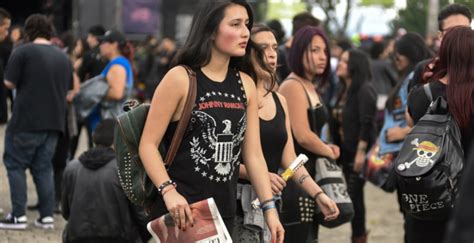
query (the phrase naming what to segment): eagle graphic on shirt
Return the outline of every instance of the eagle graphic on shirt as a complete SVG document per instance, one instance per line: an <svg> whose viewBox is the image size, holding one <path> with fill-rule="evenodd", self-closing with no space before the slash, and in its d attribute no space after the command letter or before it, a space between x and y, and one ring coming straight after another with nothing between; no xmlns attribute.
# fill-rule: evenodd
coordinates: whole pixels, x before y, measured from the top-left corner
<svg viewBox="0 0 474 243"><path fill-rule="evenodd" d="M244 134L246 129L247 121L245 112L237 123L233 124L231 120L225 118L219 125L211 115L203 111L193 111L193 120L202 124L201 129L198 136L193 137L190 143L191 147L191 156L195 165L194 171L209 179L210 181L221 182L225 182L231 179L236 168L238 168L241 150L240 145L244 138Z"/></svg>

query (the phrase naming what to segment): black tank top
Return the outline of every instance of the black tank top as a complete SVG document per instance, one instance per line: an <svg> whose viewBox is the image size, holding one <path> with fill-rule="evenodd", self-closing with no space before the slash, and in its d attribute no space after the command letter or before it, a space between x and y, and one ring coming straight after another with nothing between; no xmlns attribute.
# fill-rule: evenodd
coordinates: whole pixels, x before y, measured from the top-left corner
<svg viewBox="0 0 474 243"><path fill-rule="evenodd" d="M282 106L278 96L275 92L272 92L273 99L275 103L276 107L276 113L274 118L270 120L266 120L260 119L260 135L262 148L269 172L277 173L281 163L282 155L284 148L288 140L288 135L286 130L285 119L285 114Z"/></svg>
<svg viewBox="0 0 474 243"><path fill-rule="evenodd" d="M311 100L308 93L306 89L300 80L296 80L301 84L306 96L309 106L307 110L308 121L310 126L311 130L312 131L319 136L321 136L323 126L327 123L329 116L326 106L322 103L320 103L314 106L312 105ZM318 156L302 147L301 145L296 142L298 140L294 139L295 143L295 151L297 155L302 153L308 156L310 162L314 162ZM315 174L315 163L306 163L305 166L311 176ZM321 98L320 101L321 102Z"/></svg>
<svg viewBox="0 0 474 243"><path fill-rule="evenodd" d="M242 82L239 73L236 69L229 67L225 80L221 82L216 82L209 79L200 69L196 70L197 86L197 95L191 118L186 132L173 163L168 170L169 175L177 184L177 190L191 203L211 197L215 200L222 217L226 218L235 216L236 206L236 185L239 173L239 167L241 155L241 144L244 138L247 123L246 110L247 100ZM172 122L165 135L165 143L170 143L178 122ZM161 196L159 200L163 210L160 215L167 212Z"/></svg>

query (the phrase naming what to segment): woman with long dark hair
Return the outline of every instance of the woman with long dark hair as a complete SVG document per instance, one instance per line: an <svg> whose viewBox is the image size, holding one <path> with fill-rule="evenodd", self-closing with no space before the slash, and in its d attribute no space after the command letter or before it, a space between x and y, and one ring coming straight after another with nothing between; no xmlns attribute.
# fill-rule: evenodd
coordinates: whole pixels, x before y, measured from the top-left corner
<svg viewBox="0 0 474 243"><path fill-rule="evenodd" d="M354 217L352 220L352 242L367 242L367 235L365 213L364 193L363 189L365 182L359 175L365 160L366 153L368 149L373 144L376 137L376 127L375 122L377 94L372 81L370 60L367 55L362 51L355 49L351 49L342 53L336 72L342 82L343 88L332 111L334 122L331 122L331 128L334 141L341 147L341 156L338 160L343 167L344 174L348 185L348 192L354 205Z"/></svg>
<svg viewBox="0 0 474 243"><path fill-rule="evenodd" d="M384 113L384 123L378 137L379 151L378 156L382 157L388 154L392 154L394 159L402 147L403 140L411 129L408 125L405 115L407 106L408 92L408 85L413 75L413 71L416 64L421 61L431 57L430 51L421 36L415 33L407 33L396 41L394 51L394 64L399 73L400 79L390 93L386 103L386 107ZM396 187L390 176L386 183L387 187ZM405 224L405 231L407 235L409 230Z"/></svg>
<svg viewBox="0 0 474 243"><path fill-rule="evenodd" d="M189 36L174 60L174 64L190 66L196 74L197 84L196 100L188 127L172 164L167 171L157 147L162 140L169 143L183 112L184 104L188 91L189 84L187 72L182 66L175 66L164 77L155 91L141 139L139 152L147 173L156 186L162 189L155 206L156 216L162 215L169 212L180 229L185 230L193 225L193 218L189 204L212 197L215 201L228 230L232 233L236 207L236 192L240 158L244 160L248 175L264 207L263 211L274 241L283 242L284 230L279 220L272 194L268 172L260 144L258 116L258 104L256 88L251 76L255 77L255 70L249 61L251 46L249 38L253 22L251 7L244 1L205 1L194 16ZM226 154L225 158L216 155ZM226 146L220 146L224 141ZM249 74L241 71L246 70Z"/></svg>
<svg viewBox="0 0 474 243"><path fill-rule="evenodd" d="M286 99L274 90L276 83L277 54L278 46L275 35L271 29L264 25L257 25L252 29L251 36L252 41L256 44L256 48L252 51L251 60L254 64L256 71L255 84L257 88L257 94L259 106L260 136L263 152L267 165L271 181L273 194L277 195L281 193L286 183L278 173L280 167L287 168L296 157L288 114ZM245 166L240 165L240 177L238 191L238 195L241 195L238 201L238 208L234 233L234 241L243 243L260 242L267 242L266 235L266 227L258 224L262 221L259 211L252 210L249 199L253 200L254 191L248 180L247 173ZM296 171L292 178L304 190L311 196L323 191L322 190L303 167ZM331 220L336 218L339 212L335 203L323 193L318 198L316 202L322 210L326 220ZM288 240L294 240L289 237Z"/></svg>
<svg viewBox="0 0 474 243"><path fill-rule="evenodd" d="M449 111L461 130L462 145L465 157L470 154L469 146L472 142L474 122L473 116L474 112L473 98L474 90L474 31L469 27L460 27L451 28L443 38L439 53L439 59L436 61L434 70L439 70L433 76L429 83L429 87L432 93L433 100L441 96L447 100ZM405 222L407 243L418 242L443 242L446 225L448 219L437 221L418 220L406 214ZM431 102L426 95L423 87L421 86L412 91L408 99L408 108L409 120L413 119L414 125L425 114ZM458 211L456 215L458 217L465 212L463 211ZM473 175L463 173L463 176L467 176L471 177ZM465 158L465 162L469 163L472 161L467 161Z"/></svg>
<svg viewBox="0 0 474 243"><path fill-rule="evenodd" d="M315 176L315 161L319 155L333 159L339 158L339 146L324 143L320 138L322 128L327 121L329 116L317 89L327 78L330 71L329 61L330 57L327 37L320 28L307 26L302 28L295 34L289 54L288 62L292 71L280 86L279 91L286 98L288 105L288 111L296 152L306 154L310 160L304 165L311 176ZM314 204L319 194L309 195L300 189L295 182L289 181L283 193L281 216L289 242L306 242L307 238L317 239L318 227L313 222L314 215L308 212L314 212Z"/></svg>
<svg viewBox="0 0 474 243"><path fill-rule="evenodd" d="M384 124L379 135L380 151L381 154L392 152L395 153L400 150L403 140L408 133L410 129L407 125L405 114L408 92L408 85L413 75L413 71L416 64L421 61L430 57L431 57L431 53L421 36L416 33L408 33L395 42L394 64L399 73L400 79L390 93L386 103L386 108L384 118Z"/></svg>

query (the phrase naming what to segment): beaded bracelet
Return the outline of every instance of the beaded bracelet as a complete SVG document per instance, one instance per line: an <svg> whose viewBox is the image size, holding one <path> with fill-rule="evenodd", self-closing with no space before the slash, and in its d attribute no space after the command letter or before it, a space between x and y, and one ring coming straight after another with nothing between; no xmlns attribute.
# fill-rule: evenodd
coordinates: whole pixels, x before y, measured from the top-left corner
<svg viewBox="0 0 474 243"><path fill-rule="evenodd" d="M272 202L274 203L276 201L281 199L281 196L275 196L270 199L266 200L261 203L260 204L260 208L264 209L262 208L267 204Z"/></svg>
<svg viewBox="0 0 474 243"><path fill-rule="evenodd" d="M166 181L159 186L158 189L157 189L160 194L161 194L164 188L171 185L175 187L177 186L175 182L171 180L167 180L169 181Z"/></svg>
<svg viewBox="0 0 474 243"><path fill-rule="evenodd" d="M264 206L262 208L263 213L264 213L269 210L275 208L276 208L276 206L274 202L270 203L266 203L268 204Z"/></svg>

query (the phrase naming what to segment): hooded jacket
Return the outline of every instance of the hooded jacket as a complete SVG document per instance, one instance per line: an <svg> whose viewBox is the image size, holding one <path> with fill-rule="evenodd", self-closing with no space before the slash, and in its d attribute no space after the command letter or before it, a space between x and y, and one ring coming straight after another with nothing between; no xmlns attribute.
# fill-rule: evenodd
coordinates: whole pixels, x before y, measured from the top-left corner
<svg viewBox="0 0 474 243"><path fill-rule="evenodd" d="M122 189L119 181L114 151L113 149L99 146L92 149L82 154L78 160L74 160L69 163L66 168L63 175L62 210L63 216L68 222L65 228L63 236L64 242L142 242L139 234L146 231L146 219L143 213L138 210L129 202Z"/></svg>

